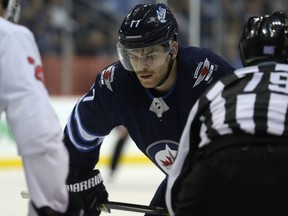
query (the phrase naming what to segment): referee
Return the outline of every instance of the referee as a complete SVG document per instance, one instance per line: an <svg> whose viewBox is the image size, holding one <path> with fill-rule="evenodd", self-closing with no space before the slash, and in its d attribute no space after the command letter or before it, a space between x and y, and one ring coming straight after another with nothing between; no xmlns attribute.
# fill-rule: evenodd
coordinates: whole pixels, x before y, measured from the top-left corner
<svg viewBox="0 0 288 216"><path fill-rule="evenodd" d="M208 89L196 103L191 111L181 139L178 154L169 177L166 200L170 214L178 216L277 216L288 215L288 95L288 16L281 12L275 12L270 15L250 18L246 24L239 46L242 61L245 67L236 71L231 75L227 75Z"/></svg>

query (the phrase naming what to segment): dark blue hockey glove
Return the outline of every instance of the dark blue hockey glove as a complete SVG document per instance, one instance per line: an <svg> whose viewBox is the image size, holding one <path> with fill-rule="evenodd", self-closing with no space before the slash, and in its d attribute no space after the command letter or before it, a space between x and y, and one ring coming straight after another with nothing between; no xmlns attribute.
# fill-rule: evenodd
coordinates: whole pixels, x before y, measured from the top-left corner
<svg viewBox="0 0 288 216"><path fill-rule="evenodd" d="M84 216L98 216L101 212L100 208L102 203L108 202L108 193L103 183L103 180L99 171L100 170L85 171L77 169L70 168L69 175L67 181L67 186L69 193L71 197L76 197L81 200L84 205L84 212L85 212ZM109 212L111 211L105 209Z"/></svg>

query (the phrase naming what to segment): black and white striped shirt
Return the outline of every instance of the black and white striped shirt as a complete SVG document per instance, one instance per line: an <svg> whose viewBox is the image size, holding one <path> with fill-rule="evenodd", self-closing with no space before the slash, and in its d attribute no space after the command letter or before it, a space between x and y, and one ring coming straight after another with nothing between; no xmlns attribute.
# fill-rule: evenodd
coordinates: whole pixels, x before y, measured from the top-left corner
<svg viewBox="0 0 288 216"><path fill-rule="evenodd" d="M187 155L194 149L190 146L198 146L198 148L208 145L214 140L224 135L235 134L243 134L260 135L267 134L288 137L288 118L287 114L288 106L288 65L284 64L278 64L270 62L263 64L244 68L237 70L232 74L221 79L208 89L194 105L191 111L181 138L177 156L169 177L166 196L167 206L172 216L173 212L171 205L171 188L179 175Z"/></svg>
<svg viewBox="0 0 288 216"><path fill-rule="evenodd" d="M209 144L215 137L234 133L263 134L269 134L281 136L288 136L288 130L287 110L288 104L288 65L280 64L269 64L265 65L243 68L245 69L236 70L234 74L224 78L207 91L196 104L192 110L190 115L195 116L192 120L191 117L186 125L190 124L194 127L191 128L193 136L191 142L199 134L200 142L199 147ZM199 131L192 131L195 126L197 130L197 125L200 125Z"/></svg>

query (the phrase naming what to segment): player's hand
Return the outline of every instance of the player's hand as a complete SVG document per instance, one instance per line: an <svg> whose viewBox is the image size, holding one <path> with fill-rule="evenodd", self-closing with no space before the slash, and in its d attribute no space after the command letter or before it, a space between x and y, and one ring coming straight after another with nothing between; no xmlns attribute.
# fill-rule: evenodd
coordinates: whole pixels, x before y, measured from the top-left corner
<svg viewBox="0 0 288 216"><path fill-rule="evenodd" d="M100 170L85 171L71 168L67 181L67 186L70 196L81 200L84 205L85 216L98 216L101 212L100 208L102 207L101 204L108 201L108 193L103 183L103 180L99 171ZM105 209L109 212L111 211Z"/></svg>

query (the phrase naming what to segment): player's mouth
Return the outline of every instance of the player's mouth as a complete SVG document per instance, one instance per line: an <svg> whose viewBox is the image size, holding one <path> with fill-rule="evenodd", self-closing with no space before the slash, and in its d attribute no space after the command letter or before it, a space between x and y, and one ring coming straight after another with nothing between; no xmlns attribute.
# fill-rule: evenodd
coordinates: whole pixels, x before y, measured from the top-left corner
<svg viewBox="0 0 288 216"><path fill-rule="evenodd" d="M137 74L140 79L146 80L152 77L153 74L152 73L142 72L138 72Z"/></svg>
<svg viewBox="0 0 288 216"><path fill-rule="evenodd" d="M150 75L140 75L138 76L142 79L150 79L148 78L152 77L151 73Z"/></svg>

